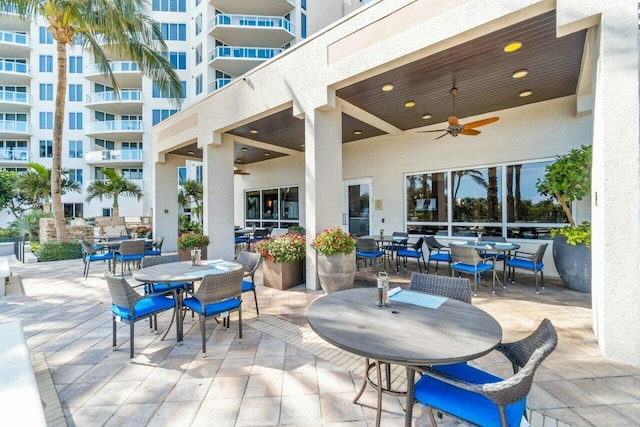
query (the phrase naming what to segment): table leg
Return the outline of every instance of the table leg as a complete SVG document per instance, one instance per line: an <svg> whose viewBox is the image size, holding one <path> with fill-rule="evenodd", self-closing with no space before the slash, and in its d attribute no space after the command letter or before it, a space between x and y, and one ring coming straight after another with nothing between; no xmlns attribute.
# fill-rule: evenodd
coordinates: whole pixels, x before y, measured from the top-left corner
<svg viewBox="0 0 640 427"><path fill-rule="evenodd" d="M409 365L406 366L407 376L407 392L406 399L405 422L405 427L411 427L412 423L412 417L414 402L415 376L415 371L413 367Z"/></svg>
<svg viewBox="0 0 640 427"><path fill-rule="evenodd" d="M375 362L377 375L377 404L376 423L376 427L380 427L381 416L382 394L382 381L380 361L376 360Z"/></svg>

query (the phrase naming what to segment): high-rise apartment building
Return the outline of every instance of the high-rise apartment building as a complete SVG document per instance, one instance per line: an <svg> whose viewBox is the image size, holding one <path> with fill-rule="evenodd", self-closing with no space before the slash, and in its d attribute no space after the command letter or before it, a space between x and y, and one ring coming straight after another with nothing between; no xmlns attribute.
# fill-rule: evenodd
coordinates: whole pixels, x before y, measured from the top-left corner
<svg viewBox="0 0 640 427"><path fill-rule="evenodd" d="M150 215L152 203L151 152L151 127L177 112L168 97L140 72L136 64L120 57L112 57L112 68L121 88L119 101L115 96L109 82L96 67L91 54L78 45L68 48L68 87L63 146L63 167L69 170L69 177L80 182L83 192L63 195L65 216L109 216L112 200L86 202L84 190L91 181L104 178L102 168L114 168L127 178L135 181L144 189L144 196L140 202L130 198L120 199L120 211L123 216ZM151 0L152 16L160 25L169 50L169 59L182 81L186 96L183 105L187 106L213 92L254 67L270 59L362 5L360 0ZM55 86L57 79L55 43L44 20L23 20L9 10L0 15L0 168L24 172L31 161L51 166ZM0 226L13 218L4 211L0 216Z"/></svg>

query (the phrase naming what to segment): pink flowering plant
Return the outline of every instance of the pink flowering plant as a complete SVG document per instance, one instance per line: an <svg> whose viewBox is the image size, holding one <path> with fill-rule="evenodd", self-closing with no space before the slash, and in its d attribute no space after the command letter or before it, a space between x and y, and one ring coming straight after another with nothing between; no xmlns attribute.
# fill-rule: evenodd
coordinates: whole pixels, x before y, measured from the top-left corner
<svg viewBox="0 0 640 427"><path fill-rule="evenodd" d="M306 236L295 233L287 233L287 234L274 238L265 239L256 243L255 248L256 252L261 254L262 257L269 261L273 262L290 263L299 261L305 258L306 250Z"/></svg>
<svg viewBox="0 0 640 427"><path fill-rule="evenodd" d="M333 227L335 228L328 229L324 231L315 238L311 245L318 252L325 255L350 254L354 249L356 245L356 240L350 236L347 232L343 231L340 227Z"/></svg>

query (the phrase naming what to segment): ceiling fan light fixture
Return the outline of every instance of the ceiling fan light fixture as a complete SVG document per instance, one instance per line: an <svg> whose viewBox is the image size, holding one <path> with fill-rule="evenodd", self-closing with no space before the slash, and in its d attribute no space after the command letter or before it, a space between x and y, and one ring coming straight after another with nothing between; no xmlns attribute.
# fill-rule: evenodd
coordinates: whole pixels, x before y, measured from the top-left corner
<svg viewBox="0 0 640 427"><path fill-rule="evenodd" d="M411 100L404 102L404 106L407 108L411 108L415 107L416 104L415 101Z"/></svg>
<svg viewBox="0 0 640 427"><path fill-rule="evenodd" d="M247 150L248 152L248 148L244 147L242 147L241 150L242 151L246 152Z"/></svg>
<svg viewBox="0 0 640 427"><path fill-rule="evenodd" d="M432 115L428 113L422 115L422 119L427 120L432 118Z"/></svg>
<svg viewBox="0 0 640 427"><path fill-rule="evenodd" d="M188 152L189 155L193 155L196 153L194 151L190 150Z"/></svg>
<svg viewBox="0 0 640 427"><path fill-rule="evenodd" d="M265 157L269 157L271 154L267 152L265 153L264 154Z"/></svg>
<svg viewBox="0 0 640 427"><path fill-rule="evenodd" d="M305 146L305 144L303 143L299 145L301 146L299 147L304 148Z"/></svg>
<svg viewBox="0 0 640 427"><path fill-rule="evenodd" d="M509 53L515 52L521 48L523 44L522 42L518 40L514 40L503 47L504 52Z"/></svg>
<svg viewBox="0 0 640 427"><path fill-rule="evenodd" d="M242 163L242 159L236 159L236 161L234 162L238 163Z"/></svg>
<svg viewBox="0 0 640 427"><path fill-rule="evenodd" d="M524 90L519 93L519 97L527 97L532 95L532 90L526 89L528 90Z"/></svg>
<svg viewBox="0 0 640 427"><path fill-rule="evenodd" d="M394 89L394 85L391 83L385 83L381 88L382 91L387 92L392 91Z"/></svg>
<svg viewBox="0 0 640 427"><path fill-rule="evenodd" d="M520 69L513 72L512 76L514 79L518 79L524 77L528 74L528 70L526 69Z"/></svg>
<svg viewBox="0 0 640 427"><path fill-rule="evenodd" d="M252 134L257 134L258 132L258 130L256 129L251 129L250 132Z"/></svg>
<svg viewBox="0 0 640 427"><path fill-rule="evenodd" d="M361 135L362 133L362 131L360 130L356 130L352 133L354 133L354 135Z"/></svg>

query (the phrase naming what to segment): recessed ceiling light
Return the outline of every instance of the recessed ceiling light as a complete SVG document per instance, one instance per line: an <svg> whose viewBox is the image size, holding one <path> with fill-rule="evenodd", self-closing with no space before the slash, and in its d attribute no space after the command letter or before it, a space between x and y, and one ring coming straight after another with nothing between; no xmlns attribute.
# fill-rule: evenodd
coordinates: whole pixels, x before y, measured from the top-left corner
<svg viewBox="0 0 640 427"><path fill-rule="evenodd" d="M194 151L189 150L188 153L190 155L194 155L195 154Z"/></svg>
<svg viewBox="0 0 640 427"><path fill-rule="evenodd" d="M243 147L242 146L241 151L246 151L244 152L248 151L248 148L244 147Z"/></svg>
<svg viewBox="0 0 640 427"><path fill-rule="evenodd" d="M528 74L528 70L526 69L521 69L513 72L512 77L516 79L521 78L527 75Z"/></svg>
<svg viewBox="0 0 640 427"><path fill-rule="evenodd" d="M410 108L414 107L416 105L415 101L411 101L413 100L409 101L406 101L404 105L405 107Z"/></svg>
<svg viewBox="0 0 640 427"><path fill-rule="evenodd" d="M394 89L394 85L391 83L386 83L388 84L384 84L381 89L386 92L392 91Z"/></svg>
<svg viewBox="0 0 640 427"><path fill-rule="evenodd" d="M236 163L242 163L242 159L236 159Z"/></svg>
<svg viewBox="0 0 640 427"><path fill-rule="evenodd" d="M511 42L504 47L504 52L510 53L519 50L522 46L523 45L521 41L516 40Z"/></svg>
<svg viewBox="0 0 640 427"><path fill-rule="evenodd" d="M266 152L268 153L264 153L264 156L268 156L266 157L270 156L270 153Z"/></svg>
<svg viewBox="0 0 640 427"><path fill-rule="evenodd" d="M424 116L423 114L422 119L427 120L432 118L432 115L428 113L424 114Z"/></svg>
<svg viewBox="0 0 640 427"><path fill-rule="evenodd" d="M527 97L533 94L532 90L524 90L519 93L519 97Z"/></svg>
<svg viewBox="0 0 640 427"><path fill-rule="evenodd" d="M303 143L299 145L301 146L300 147L304 148L305 146L305 144Z"/></svg>
<svg viewBox="0 0 640 427"><path fill-rule="evenodd" d="M252 134L257 134L258 132L258 130L256 129L251 129L250 132Z"/></svg>
<svg viewBox="0 0 640 427"><path fill-rule="evenodd" d="M362 131L360 130L356 130L352 133L354 133L354 135L361 135L362 133Z"/></svg>

